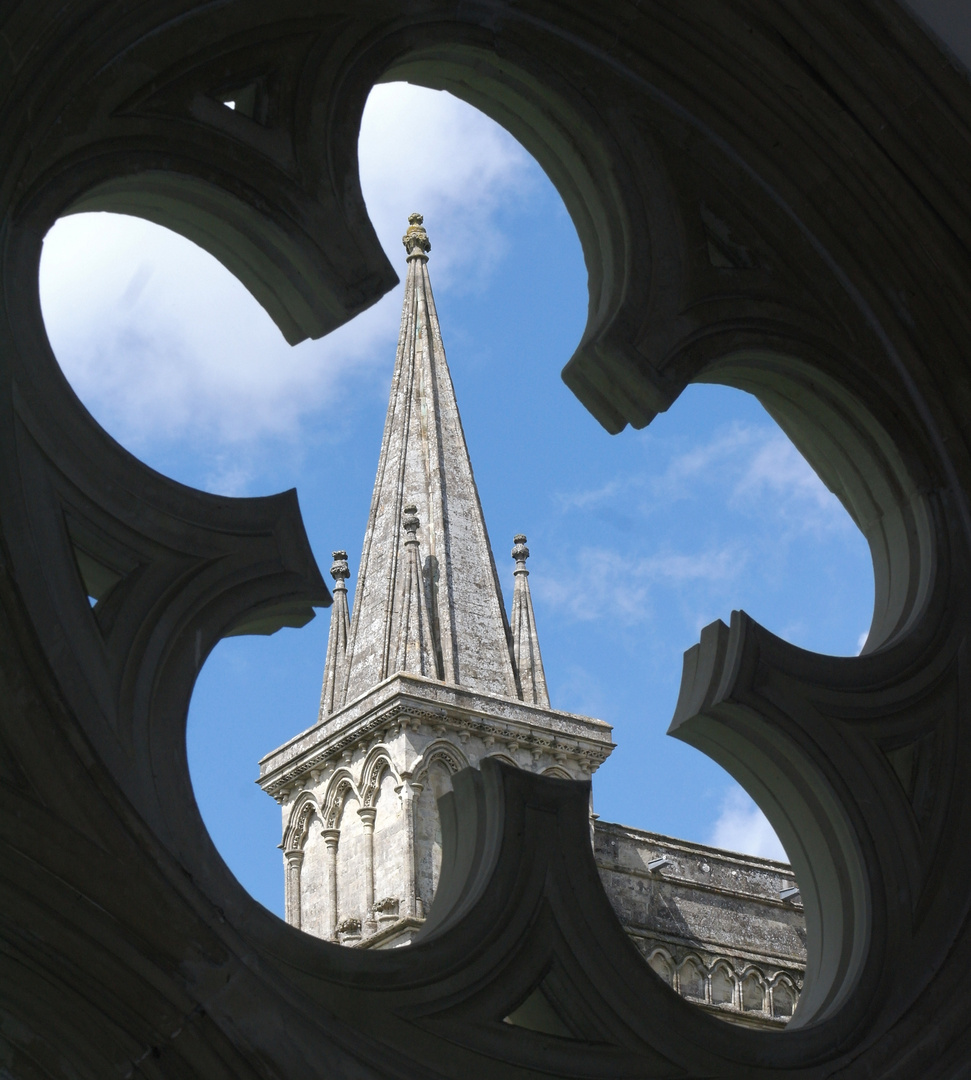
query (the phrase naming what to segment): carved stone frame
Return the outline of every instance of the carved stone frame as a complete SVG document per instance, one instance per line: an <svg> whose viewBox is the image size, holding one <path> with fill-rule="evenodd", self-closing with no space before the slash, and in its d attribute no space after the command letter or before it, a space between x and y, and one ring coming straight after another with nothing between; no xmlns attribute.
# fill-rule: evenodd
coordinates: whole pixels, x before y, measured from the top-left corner
<svg viewBox="0 0 971 1080"><path fill-rule="evenodd" d="M971 211L971 89L892 0L756 0L680 5L335 2L162 0L145 6L107 0L42 1L3 9L0 134L0 556L0 787L3 797L0 1067L18 1076L280 1077L334 1072L358 1076L951 1077L968 1061L971 873L967 648L971 415ZM635 953L605 900L589 850L586 785L528 776L492 763L459 775L442 811L446 851L438 897L419 941L391 953L346 952L286 925L249 899L215 852L191 796L183 735L188 701L200 664L222 635L301 624L328 595L302 527L295 494L231 501L187 489L151 471L113 442L82 408L55 364L42 323L36 277L43 236L59 214L101 208L139 214L190 236L234 270L293 342L327 332L375 301L395 280L364 212L354 147L365 97L376 81L400 78L452 90L506 125L549 171L577 226L591 279L587 330L564 378L608 430L647 423L692 380L717 380L755 392L842 500L874 552L878 604L861 658L815 657L776 639L742 613L708 628L688 657L673 731L721 761L760 801L793 857L810 925L810 965L799 1009L783 1035L733 1029L681 1002ZM538 994L557 1018L556 1034L503 1021Z"/></svg>

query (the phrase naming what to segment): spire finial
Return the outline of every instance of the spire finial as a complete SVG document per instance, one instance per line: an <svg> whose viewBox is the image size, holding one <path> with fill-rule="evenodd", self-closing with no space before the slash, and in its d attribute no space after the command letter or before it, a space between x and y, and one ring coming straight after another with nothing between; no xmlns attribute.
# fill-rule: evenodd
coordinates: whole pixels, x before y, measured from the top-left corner
<svg viewBox="0 0 971 1080"><path fill-rule="evenodd" d="M528 558L530 553L526 545L527 537L523 534L516 534L514 537L514 546L511 553L512 558L516 560L517 566L514 573L529 573L525 566L525 562Z"/></svg>
<svg viewBox="0 0 971 1080"><path fill-rule="evenodd" d="M420 523L420 519L417 515L417 505L410 504L405 507L402 522L404 528L408 535L406 542L417 541L416 533Z"/></svg>
<svg viewBox="0 0 971 1080"><path fill-rule="evenodd" d="M330 570L330 573L335 582L335 589L346 589L344 582L350 575L347 558L347 552L343 550L334 550L332 556L334 561Z"/></svg>
<svg viewBox="0 0 971 1080"><path fill-rule="evenodd" d="M415 212L409 215L409 226L402 240L406 250L408 260L415 258L426 260L431 247L427 234L423 226L423 215Z"/></svg>

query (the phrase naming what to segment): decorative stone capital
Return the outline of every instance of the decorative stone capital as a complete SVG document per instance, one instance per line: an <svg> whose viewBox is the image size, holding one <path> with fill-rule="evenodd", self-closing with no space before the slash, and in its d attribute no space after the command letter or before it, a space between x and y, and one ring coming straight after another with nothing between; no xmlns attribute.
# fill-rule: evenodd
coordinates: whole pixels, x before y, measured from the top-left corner
<svg viewBox="0 0 971 1080"><path fill-rule="evenodd" d="M401 783L394 790L404 799L411 799L417 797L423 789L424 785L414 781L412 772L404 770L401 774Z"/></svg>
<svg viewBox="0 0 971 1080"><path fill-rule="evenodd" d="M423 216L419 213L411 213L409 217L409 226L401 241L405 247L408 259L417 258L427 261L427 255L431 247L427 234L423 226Z"/></svg>
<svg viewBox="0 0 971 1080"><path fill-rule="evenodd" d="M336 828L326 828L321 830L321 835L324 840L326 847L329 851L336 852L340 837L340 829Z"/></svg>
<svg viewBox="0 0 971 1080"><path fill-rule="evenodd" d="M376 811L376 807L360 807L357 812L361 820L365 831L373 831L375 823Z"/></svg>

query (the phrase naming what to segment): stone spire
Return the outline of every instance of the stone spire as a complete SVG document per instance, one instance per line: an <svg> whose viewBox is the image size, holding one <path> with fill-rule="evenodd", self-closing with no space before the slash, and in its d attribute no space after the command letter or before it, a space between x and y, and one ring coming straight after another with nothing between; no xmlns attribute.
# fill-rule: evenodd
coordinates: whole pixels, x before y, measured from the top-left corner
<svg viewBox="0 0 971 1080"><path fill-rule="evenodd" d="M525 702L548 708L550 704L536 628L528 580L529 572L526 568L526 560L530 555L525 535L519 534L514 537L514 545L511 554L516 561L514 592L513 596L511 622L514 660L519 679L522 697Z"/></svg>
<svg viewBox="0 0 971 1080"><path fill-rule="evenodd" d="M332 552L333 561L330 573L335 581L328 642L319 715L320 720L339 708L345 675L345 665L349 626L349 614L345 581L349 576L349 571L346 551L341 550Z"/></svg>
<svg viewBox="0 0 971 1080"><path fill-rule="evenodd" d="M405 590L402 576L412 580L420 547L432 656L427 674L433 678L510 698L519 697L510 644L511 636L443 346L427 268L430 245L420 214L412 214L403 240L408 262L400 333L387 416L362 556L347 652L346 679L338 707L351 701L394 673L402 660L398 644L407 637L402 620L410 617L413 593ZM421 536L401 529L405 505L416 507L411 515L420 519Z"/></svg>

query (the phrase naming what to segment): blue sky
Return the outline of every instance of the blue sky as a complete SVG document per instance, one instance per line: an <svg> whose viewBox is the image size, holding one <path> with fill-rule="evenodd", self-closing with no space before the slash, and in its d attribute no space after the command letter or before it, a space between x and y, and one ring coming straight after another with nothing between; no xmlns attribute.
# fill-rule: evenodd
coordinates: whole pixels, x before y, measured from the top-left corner
<svg viewBox="0 0 971 1080"><path fill-rule="evenodd" d="M520 530L529 536L531 584L552 704L612 722L617 749L593 780L596 809L604 819L781 858L773 831L730 777L699 753L664 735L678 694L682 655L706 624L738 607L793 643L822 652L855 654L870 624L873 584L868 547L849 517L753 397L725 387L694 385L646 430L609 437L565 388L558 374L583 333L587 282L578 238L557 194L530 156L490 120L446 94L393 84L375 88L365 113L359 149L364 196L381 241L402 278L405 270L400 238L412 209L423 211L432 246L429 266L453 380L507 604L512 592L511 537ZM356 572L377 461L400 315L401 288L330 337L291 348L241 285L195 245L146 222L110 215L81 215L58 222L47 238L41 266L41 301L52 346L73 387L101 425L146 463L184 483L229 495L260 495L295 486L317 559L326 573L333 548L346 548ZM282 915L279 807L253 784L259 757L315 721L330 613L323 611L307 628L265 637L222 641L204 666L192 700L186 738L198 806L217 846L238 878L260 902Z"/></svg>

